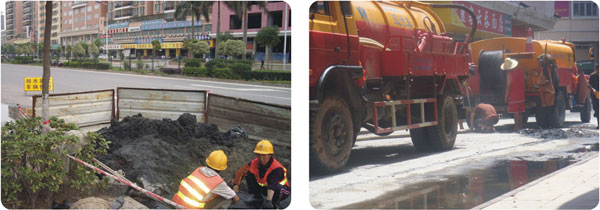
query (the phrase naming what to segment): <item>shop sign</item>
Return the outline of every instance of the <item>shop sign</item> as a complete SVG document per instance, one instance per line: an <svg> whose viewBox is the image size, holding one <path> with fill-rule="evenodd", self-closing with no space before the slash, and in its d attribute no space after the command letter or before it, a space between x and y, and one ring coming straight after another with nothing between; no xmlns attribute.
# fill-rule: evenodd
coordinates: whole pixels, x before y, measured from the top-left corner
<svg viewBox="0 0 600 210"><path fill-rule="evenodd" d="M501 12L485 8L466 1L455 1L452 3L462 5L470 9L475 14L477 22L477 30L478 30L511 36L512 34L510 29L511 27L511 17ZM472 26L473 22L469 14L462 10L458 9L454 9L454 13L452 16L452 24L464 24L465 27L469 28Z"/></svg>
<svg viewBox="0 0 600 210"><path fill-rule="evenodd" d="M170 43L163 43L161 44L161 48L166 49L178 49L183 47L183 43L181 42L172 42Z"/></svg>
<svg viewBox="0 0 600 210"><path fill-rule="evenodd" d="M108 32L109 34L120 33L127 33L129 29L127 28L118 28L114 29L109 29Z"/></svg>
<svg viewBox="0 0 600 210"><path fill-rule="evenodd" d="M121 46L122 45L106 45L106 49L113 50L123 49L121 47Z"/></svg>
<svg viewBox="0 0 600 210"><path fill-rule="evenodd" d="M139 28L142 30L147 30L166 29L173 28L190 27L191 25L191 21L174 21L172 22L161 23L153 24L141 24L143 25ZM195 26L202 26L202 21L196 21L195 24Z"/></svg>
<svg viewBox="0 0 600 210"><path fill-rule="evenodd" d="M212 38L208 35L197 35L196 37L195 35L195 40L209 40ZM189 34L186 38L186 39L190 39L190 38Z"/></svg>
<svg viewBox="0 0 600 210"><path fill-rule="evenodd" d="M128 22L125 22L121 23L111 24L107 27L110 29L120 28L124 28L128 27Z"/></svg>
<svg viewBox="0 0 600 210"><path fill-rule="evenodd" d="M150 43L154 40L158 40L161 44L163 41L163 39L161 38L145 38L141 39L135 39L135 43L138 44L143 44Z"/></svg>
<svg viewBox="0 0 600 210"><path fill-rule="evenodd" d="M103 39L106 38L112 38L112 34L107 34L109 35L102 35L99 37Z"/></svg>
<svg viewBox="0 0 600 210"><path fill-rule="evenodd" d="M555 1L554 4L554 11L555 15L557 15L561 17L570 17L570 2L568 1Z"/></svg>
<svg viewBox="0 0 600 210"><path fill-rule="evenodd" d="M130 32L135 32L140 31L140 27L138 26L134 27L129 27L128 30Z"/></svg>

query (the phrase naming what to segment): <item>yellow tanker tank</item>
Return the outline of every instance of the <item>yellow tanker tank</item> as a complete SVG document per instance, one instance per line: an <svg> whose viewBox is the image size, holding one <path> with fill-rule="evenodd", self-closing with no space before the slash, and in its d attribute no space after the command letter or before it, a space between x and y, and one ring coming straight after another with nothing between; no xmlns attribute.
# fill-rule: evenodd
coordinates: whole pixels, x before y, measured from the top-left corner
<svg viewBox="0 0 600 210"><path fill-rule="evenodd" d="M532 40L533 50L533 56L527 58L523 57L517 58L519 62L518 67L526 71L540 68L538 60L536 58L545 53L550 54L556 61L559 69L562 68L572 68L574 63L574 57L573 44L568 42L555 41L549 40ZM526 53L526 38L516 37L503 37L501 38L496 38L478 41L470 44L471 52L473 53L472 58L472 62L478 66L479 54L482 50L486 51L507 50L510 54L519 53Z"/></svg>

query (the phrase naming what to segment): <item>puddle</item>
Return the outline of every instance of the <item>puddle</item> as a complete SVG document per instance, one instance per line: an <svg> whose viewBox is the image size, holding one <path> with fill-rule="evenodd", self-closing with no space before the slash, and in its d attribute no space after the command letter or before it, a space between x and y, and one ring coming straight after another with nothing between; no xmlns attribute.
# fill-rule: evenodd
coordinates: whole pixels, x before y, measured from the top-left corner
<svg viewBox="0 0 600 210"><path fill-rule="evenodd" d="M441 208L464 209L472 208L526 184L541 177L574 163L574 160L567 158L542 161L512 160L501 161L489 168L472 170L462 175L449 176L442 180L428 181L409 185L399 190L390 192L385 195L375 199L346 206L340 209L430 209ZM597 151L599 145L595 143Z"/></svg>

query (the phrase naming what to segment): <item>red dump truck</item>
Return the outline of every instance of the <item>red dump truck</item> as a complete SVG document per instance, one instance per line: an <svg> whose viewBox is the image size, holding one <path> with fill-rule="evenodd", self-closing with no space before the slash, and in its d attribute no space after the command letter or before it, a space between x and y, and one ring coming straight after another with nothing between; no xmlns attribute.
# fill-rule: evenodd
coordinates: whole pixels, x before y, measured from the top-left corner
<svg viewBox="0 0 600 210"><path fill-rule="evenodd" d="M378 135L386 135L398 130L410 130L411 140L418 151L439 151L453 148L457 132L457 120L465 115L465 107L463 99L464 88L462 84L469 76L470 59L467 44L477 28L473 23L472 30L465 42L455 42L447 33L444 25L431 8L451 8L465 10L475 23L475 16L469 9L460 5L448 4L433 4L409 1L403 2L330 2L318 1L311 6L309 19L310 51L309 75L310 87L310 166L327 171L337 171L346 164L361 126Z"/></svg>
<svg viewBox="0 0 600 210"><path fill-rule="evenodd" d="M535 115L536 122L541 128L562 127L565 120L565 110L580 111L581 122L589 122L592 105L589 95L588 82L583 72L578 70L575 61L575 48L573 44L565 41L541 40L533 40L532 33L530 28L528 37L501 37L473 42L468 46L473 53L474 74L467 81L469 88L469 98L472 106L482 103L492 104L499 113L507 113L507 105L504 100L506 84L506 73L499 68L504 58L510 57L519 61L517 68L523 69L525 84L524 88L526 109L523 119L526 123L528 116ZM541 102L542 89L540 85L547 80L552 83L552 87L554 94L554 103L544 107Z"/></svg>

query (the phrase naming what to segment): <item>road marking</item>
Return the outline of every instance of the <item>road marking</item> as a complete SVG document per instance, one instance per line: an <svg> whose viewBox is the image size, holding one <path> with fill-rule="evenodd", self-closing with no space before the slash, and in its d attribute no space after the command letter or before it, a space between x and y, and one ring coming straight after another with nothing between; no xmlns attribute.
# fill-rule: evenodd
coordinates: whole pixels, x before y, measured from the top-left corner
<svg viewBox="0 0 600 210"><path fill-rule="evenodd" d="M52 69L62 70L67 71L72 71L85 72L101 74L107 74L127 76L140 77L148 78L152 78L156 79L157 78L162 79L182 81L187 81L196 82L201 81L205 83L209 83L229 85L236 85L241 86L256 87L272 89L276 89L284 91L290 91L290 87L263 86L265 85L242 84L238 83L221 82L204 80L187 79L181 78L175 78L155 76L143 75L129 74L125 73L107 72L99 72L92 70L69 69L64 68L52 67ZM2 63L2 65L8 65L19 66L21 65L8 64ZM29 67L33 67L35 68L37 66L27 66ZM43 67L38 67L41 68Z"/></svg>

